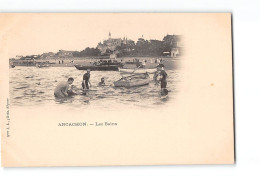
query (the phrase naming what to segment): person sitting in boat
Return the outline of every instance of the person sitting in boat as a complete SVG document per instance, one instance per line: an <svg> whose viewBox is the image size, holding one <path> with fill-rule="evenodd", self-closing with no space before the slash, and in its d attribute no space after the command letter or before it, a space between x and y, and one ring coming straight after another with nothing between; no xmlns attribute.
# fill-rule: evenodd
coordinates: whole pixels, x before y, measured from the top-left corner
<svg viewBox="0 0 260 176"><path fill-rule="evenodd" d="M54 96L58 98L63 98L68 97L68 91L71 84L73 83L74 79L71 77L70 77L67 82L62 82L58 84L54 91Z"/></svg>
<svg viewBox="0 0 260 176"><path fill-rule="evenodd" d="M89 88L90 86L91 88L90 77L90 69L89 69L86 71L88 72L83 75L83 79L82 86L83 90L88 90Z"/></svg>
<svg viewBox="0 0 260 176"><path fill-rule="evenodd" d="M101 79L101 82L98 83L98 86L105 86L105 80L103 76Z"/></svg>

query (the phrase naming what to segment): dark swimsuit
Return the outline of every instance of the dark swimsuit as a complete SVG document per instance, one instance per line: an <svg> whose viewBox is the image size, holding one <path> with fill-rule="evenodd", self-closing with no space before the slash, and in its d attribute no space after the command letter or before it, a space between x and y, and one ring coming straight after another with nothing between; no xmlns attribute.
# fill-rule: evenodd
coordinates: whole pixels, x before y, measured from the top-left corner
<svg viewBox="0 0 260 176"><path fill-rule="evenodd" d="M167 76L167 74L163 69L160 74L161 74L162 78L161 79L161 88L166 88L167 84L166 78Z"/></svg>
<svg viewBox="0 0 260 176"><path fill-rule="evenodd" d="M82 88L84 89L86 89L84 88L89 89L89 84L88 83L90 78L90 74L89 73L85 73L83 76ZM86 85L86 87L84 86ZM85 82L85 85L84 84Z"/></svg>

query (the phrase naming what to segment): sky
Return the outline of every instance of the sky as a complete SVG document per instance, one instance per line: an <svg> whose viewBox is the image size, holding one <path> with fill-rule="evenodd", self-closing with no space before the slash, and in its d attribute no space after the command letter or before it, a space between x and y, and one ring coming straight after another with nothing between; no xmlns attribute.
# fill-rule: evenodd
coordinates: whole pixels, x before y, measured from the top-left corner
<svg viewBox="0 0 260 176"><path fill-rule="evenodd" d="M174 14L154 14L150 13L146 14L130 13L132 14L123 13L125 14L115 13L60 13L46 14L48 13L22 14L1 14L2 23L5 30L2 30L2 37L4 40L4 46L6 46L9 57L14 57L17 55L41 54L45 52L56 52L61 49L66 50L74 50L79 51L84 49L87 47L96 47L98 43L108 38L109 31L111 32L112 38L121 38L126 37L135 41L143 35L144 38L148 40L153 39L162 40L165 35L170 34L181 34L182 31L178 30L176 27L181 21L175 18Z"/></svg>

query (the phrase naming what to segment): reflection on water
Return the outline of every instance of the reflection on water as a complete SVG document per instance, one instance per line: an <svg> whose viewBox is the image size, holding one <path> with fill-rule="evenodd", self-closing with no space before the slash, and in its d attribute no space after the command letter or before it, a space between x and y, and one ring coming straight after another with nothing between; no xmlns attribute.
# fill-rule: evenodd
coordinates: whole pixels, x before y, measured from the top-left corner
<svg viewBox="0 0 260 176"><path fill-rule="evenodd" d="M70 98L62 99L56 99L53 94L56 85L61 81L65 81L70 77L74 77L74 85L79 88L81 88L82 77L85 72L86 71L78 70L74 67L51 67L47 68L25 67L15 67L14 69L10 69L10 92L11 104L14 106L39 106L49 104L47 105L59 106L60 104L64 105L68 105L71 107L80 108L84 107L101 108L120 107L120 105L130 105L147 108L165 104L169 99L173 99L177 92L176 85L179 81L179 75L177 70L166 70L168 75L167 79L168 83L167 87L169 91L169 94L167 98L161 98L159 94L160 90L160 86L155 85L152 79L153 75L150 75L151 81L149 85L131 88L117 88L113 86L113 82L121 78L122 75L118 72L114 71L95 71L91 72L91 81L92 85L91 90L86 93L86 95L76 95ZM107 86L99 87L97 85L101 77L104 77Z"/></svg>

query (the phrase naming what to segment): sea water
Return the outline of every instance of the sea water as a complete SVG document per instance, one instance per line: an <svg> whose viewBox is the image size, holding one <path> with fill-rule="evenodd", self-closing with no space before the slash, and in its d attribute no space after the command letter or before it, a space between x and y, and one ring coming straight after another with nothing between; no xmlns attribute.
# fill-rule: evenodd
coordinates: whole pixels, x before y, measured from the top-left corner
<svg viewBox="0 0 260 176"><path fill-rule="evenodd" d="M103 108L107 109L114 108L112 109L120 108L124 105L131 107L153 108L153 107L165 105L170 100L174 100L174 98L178 92L177 87L178 83L180 80L180 73L176 70L166 70L168 75L167 80L167 88L169 93L167 98L162 98L160 94L160 85L156 85L153 81L153 74L150 74L150 81L149 85L138 87L127 88L121 87L114 87L113 82L118 80L123 76L117 71L92 71L90 79L92 86L86 95L76 95L72 97L64 99L56 99L54 96L54 90L60 81L67 81L68 77L73 77L74 79L73 85L80 89L82 84L83 74L87 72L83 70L78 70L74 67L51 67L43 68L18 66L14 68L10 68L9 84L10 90L10 102L13 107L20 106L32 107L45 105L58 106L67 106L75 108ZM101 87L97 86L103 76L105 79L106 86Z"/></svg>

